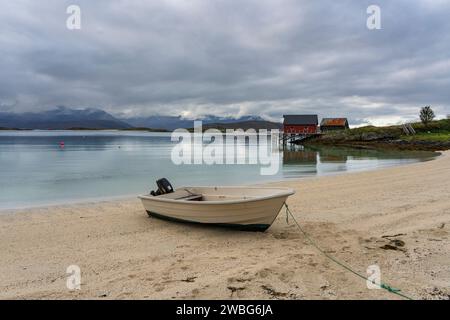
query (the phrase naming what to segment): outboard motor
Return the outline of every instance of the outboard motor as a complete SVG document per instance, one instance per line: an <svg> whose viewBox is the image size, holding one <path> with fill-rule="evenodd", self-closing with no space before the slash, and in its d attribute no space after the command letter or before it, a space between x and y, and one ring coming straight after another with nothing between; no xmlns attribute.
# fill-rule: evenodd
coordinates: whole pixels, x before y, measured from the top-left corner
<svg viewBox="0 0 450 320"><path fill-rule="evenodd" d="M150 193L152 196L156 196L168 193L170 193L174 192L174 190L170 182L165 178L162 178L156 181L156 182L158 189L155 191L152 190Z"/></svg>

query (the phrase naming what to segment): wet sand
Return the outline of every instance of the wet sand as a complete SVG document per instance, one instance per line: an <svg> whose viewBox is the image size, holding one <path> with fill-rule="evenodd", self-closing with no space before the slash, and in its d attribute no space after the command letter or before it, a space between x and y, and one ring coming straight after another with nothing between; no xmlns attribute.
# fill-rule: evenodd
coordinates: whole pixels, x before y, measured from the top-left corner
<svg viewBox="0 0 450 320"><path fill-rule="evenodd" d="M332 262L310 245L292 222L286 224L284 210L266 233L245 232L181 224L163 221L148 217L138 199L130 199L0 212L0 298L53 299L77 299L81 298L110 299L218 299L238 298L253 299L399 299L394 295L383 290L368 290L365 282ZM374 171L280 182L274 184L295 188L296 194L287 201L296 218L308 233L329 253L364 275L368 266L376 264L381 268L382 281L402 290L406 294L417 299L450 299L450 152L445 152L436 160ZM66 267L77 264L81 270L81 289L72 291L66 288Z"/></svg>

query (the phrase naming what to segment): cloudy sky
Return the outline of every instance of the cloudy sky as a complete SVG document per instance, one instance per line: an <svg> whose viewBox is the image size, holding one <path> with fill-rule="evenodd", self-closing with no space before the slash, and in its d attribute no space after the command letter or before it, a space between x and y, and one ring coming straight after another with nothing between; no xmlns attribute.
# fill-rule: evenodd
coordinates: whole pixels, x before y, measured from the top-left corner
<svg viewBox="0 0 450 320"><path fill-rule="evenodd" d="M0 111L24 111L48 109L58 105L70 107L98 107L117 115L182 115L189 118L210 114L221 116L259 115L271 119L278 119L284 113L317 113L321 116L346 116L354 123L388 124L416 118L420 107L430 103L438 116L443 117L450 112L450 0L397 0L393 1L333 0L178 0L158 1L120 0L110 1L74 0L70 1L0 0ZM66 28L67 6L75 4L81 8L81 30L70 30ZM366 25L367 7L376 3L381 9L381 30L369 30Z"/></svg>

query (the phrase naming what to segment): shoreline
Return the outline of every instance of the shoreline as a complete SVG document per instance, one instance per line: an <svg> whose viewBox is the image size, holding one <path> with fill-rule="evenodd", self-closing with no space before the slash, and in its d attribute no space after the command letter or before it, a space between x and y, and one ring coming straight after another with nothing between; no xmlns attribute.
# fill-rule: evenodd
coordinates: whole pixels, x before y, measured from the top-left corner
<svg viewBox="0 0 450 320"><path fill-rule="evenodd" d="M450 149L450 141L445 143L440 142L424 141L414 141L410 142L403 140L372 141L349 141L345 142L333 141L323 141L319 140L310 141L306 141L303 143L307 146L330 146L345 147L357 149L377 150L384 151L382 150L397 151L410 151L439 152L444 151Z"/></svg>
<svg viewBox="0 0 450 320"><path fill-rule="evenodd" d="M21 214L0 215L0 298L99 299L240 299L397 299L398 297L382 290L368 290L365 283L329 261L308 244L292 223L286 224L284 211L280 213L273 225L264 233L244 232L174 223L148 218L138 199L130 199L36 208L16 211ZM364 274L368 266L375 264L380 266L383 281L416 299L450 299L450 201L447 196L450 185L450 152L446 151L433 160L367 171L280 181L267 184L294 188L298 192L287 201L296 218L305 229L327 252ZM70 291L66 287L66 267L77 264L82 272L81 290Z"/></svg>
<svg viewBox="0 0 450 320"><path fill-rule="evenodd" d="M65 206L97 204L106 202L125 201L129 201L137 198L139 194L127 194L123 195L98 197L79 199L69 199L58 201L51 201L47 203L26 205L23 205L12 208L4 208L0 207L0 215L5 214L13 214L25 210L42 209ZM298 182L310 179L316 179L324 177L329 177L343 175L356 174L366 172L376 171L388 169L390 168L401 167L435 160L442 156L445 150L438 150L436 151L427 151L436 153L436 156L425 159L415 159L415 162L403 164L401 163L393 164L380 167L357 169L350 171L341 171L326 173L321 175L297 177L291 178L268 180L249 184L246 186L258 186L294 181L298 181Z"/></svg>

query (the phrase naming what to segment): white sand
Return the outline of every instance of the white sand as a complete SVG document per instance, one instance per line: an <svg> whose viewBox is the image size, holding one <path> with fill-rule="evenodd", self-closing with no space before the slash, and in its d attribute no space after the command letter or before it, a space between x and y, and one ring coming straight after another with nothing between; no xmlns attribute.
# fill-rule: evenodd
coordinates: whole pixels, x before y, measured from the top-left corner
<svg viewBox="0 0 450 320"><path fill-rule="evenodd" d="M151 298L195 298L368 299L398 298L383 290L368 290L365 282L325 258L308 243L293 224L287 225L282 213L266 233L243 232L174 223L148 218L138 199L50 207L0 214L0 298L100 298L104 299ZM370 264L380 265L383 280L414 298L450 298L450 153L446 152L437 160L375 171L276 183L294 188L297 192L288 202L300 223L328 252L363 273ZM71 291L66 288L66 268L72 264L80 266L82 274L81 290ZM387 250L379 248L391 242L383 235L405 234L394 238L406 242L402 250Z"/></svg>

